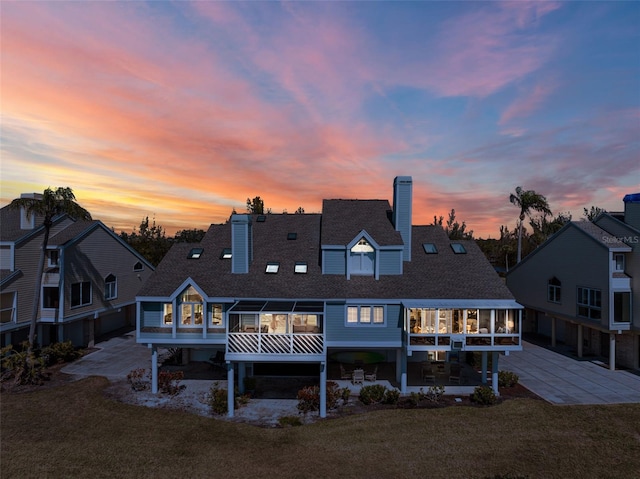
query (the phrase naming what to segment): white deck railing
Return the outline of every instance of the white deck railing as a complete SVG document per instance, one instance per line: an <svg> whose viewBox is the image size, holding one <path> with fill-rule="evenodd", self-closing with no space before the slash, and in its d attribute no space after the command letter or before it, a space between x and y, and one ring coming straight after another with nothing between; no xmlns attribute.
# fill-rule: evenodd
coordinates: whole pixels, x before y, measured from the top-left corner
<svg viewBox="0 0 640 479"><path fill-rule="evenodd" d="M274 334L252 333L228 333L228 352L233 353L262 354L269 354L273 355L282 354L322 354L324 347L324 338L322 334Z"/></svg>

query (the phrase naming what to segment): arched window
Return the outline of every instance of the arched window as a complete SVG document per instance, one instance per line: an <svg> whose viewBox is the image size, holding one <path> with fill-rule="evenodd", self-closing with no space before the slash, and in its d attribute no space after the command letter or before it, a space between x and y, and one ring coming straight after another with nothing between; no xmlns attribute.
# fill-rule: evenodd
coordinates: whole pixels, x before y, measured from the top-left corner
<svg viewBox="0 0 640 479"><path fill-rule="evenodd" d="M184 291L180 297L180 326L185 326L202 325L203 317L203 298L192 285Z"/></svg>
<svg viewBox="0 0 640 479"><path fill-rule="evenodd" d="M561 281L554 276L553 278L549 279L548 284L548 302L561 303Z"/></svg>
<svg viewBox="0 0 640 479"><path fill-rule="evenodd" d="M113 274L109 274L105 279L104 295L106 300L109 300L117 298L117 278Z"/></svg>

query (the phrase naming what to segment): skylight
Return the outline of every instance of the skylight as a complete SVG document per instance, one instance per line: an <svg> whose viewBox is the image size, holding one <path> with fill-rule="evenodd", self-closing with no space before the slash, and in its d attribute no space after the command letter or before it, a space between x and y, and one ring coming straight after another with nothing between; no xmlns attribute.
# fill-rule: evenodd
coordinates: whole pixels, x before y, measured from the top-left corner
<svg viewBox="0 0 640 479"><path fill-rule="evenodd" d="M221 259L231 259L232 257L232 249L230 248L224 248L221 253L220 258Z"/></svg>
<svg viewBox="0 0 640 479"><path fill-rule="evenodd" d="M273 274L278 273L279 267L279 263L275 262L271 262L267 263L265 272Z"/></svg>
<svg viewBox="0 0 640 479"><path fill-rule="evenodd" d="M297 238L297 233L293 232L291 232L287 234L287 239L290 240L296 240Z"/></svg>
<svg viewBox="0 0 640 479"><path fill-rule="evenodd" d="M189 259L199 259L201 255L203 252L203 248L192 248L189 253L187 257Z"/></svg>
<svg viewBox="0 0 640 479"><path fill-rule="evenodd" d="M264 215L259 215L256 220L258 222L265 222L266 218L266 216Z"/></svg>
<svg viewBox="0 0 640 479"><path fill-rule="evenodd" d="M466 254L466 250L462 244L458 243L451 243L451 247L454 253L457 254Z"/></svg>
<svg viewBox="0 0 640 479"><path fill-rule="evenodd" d="M423 246L424 250L426 254L437 254L438 252L436 245L433 243L424 243Z"/></svg>
<svg viewBox="0 0 640 479"><path fill-rule="evenodd" d="M295 264L295 268L294 272L298 274L306 274L307 272L307 263L305 262L296 262Z"/></svg>

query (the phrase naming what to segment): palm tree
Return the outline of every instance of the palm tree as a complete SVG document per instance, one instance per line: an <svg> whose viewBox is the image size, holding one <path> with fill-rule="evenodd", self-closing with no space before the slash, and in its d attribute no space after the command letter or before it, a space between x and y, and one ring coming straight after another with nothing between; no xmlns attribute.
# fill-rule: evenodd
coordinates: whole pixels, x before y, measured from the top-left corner
<svg viewBox="0 0 640 479"><path fill-rule="evenodd" d="M71 188L65 187L59 187L55 189L47 188L41 197L33 198L19 198L12 201L11 207L17 209L23 207L28 218L35 214L43 218L44 235L41 247L35 286L35 292L28 340L29 342L28 350L30 354L34 344L37 319L39 310L40 296L47 247L51 228L56 217L65 214L75 219L91 220L91 214L75 202L75 196Z"/></svg>
<svg viewBox="0 0 640 479"><path fill-rule="evenodd" d="M547 215L553 215L546 199L543 195L538 194L533 190L525 190L519 186L515 190L516 194L510 194L509 201L520 209L518 239L517 260L518 264L521 260L522 240L522 225L526 216L530 216L530 211L537 211Z"/></svg>

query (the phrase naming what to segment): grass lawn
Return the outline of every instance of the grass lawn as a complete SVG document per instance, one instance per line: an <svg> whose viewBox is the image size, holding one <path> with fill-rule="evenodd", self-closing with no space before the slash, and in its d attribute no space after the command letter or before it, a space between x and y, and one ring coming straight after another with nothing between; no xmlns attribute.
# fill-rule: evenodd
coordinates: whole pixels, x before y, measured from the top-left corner
<svg viewBox="0 0 640 479"><path fill-rule="evenodd" d="M95 377L53 388L22 394L3 394L1 402L1 451L0 474L2 478L98 478L102 477L163 478L234 478L238 477L317 478L410 478L420 477L473 478L492 477L497 474L535 478L637 478L640 471L640 405L588 406L551 406L540 400L514 399L489 408L455 407L439 409L386 410L322 421L300 427L281 429L267 429L178 412L127 405L105 398L102 392L109 382L103 378Z"/></svg>

